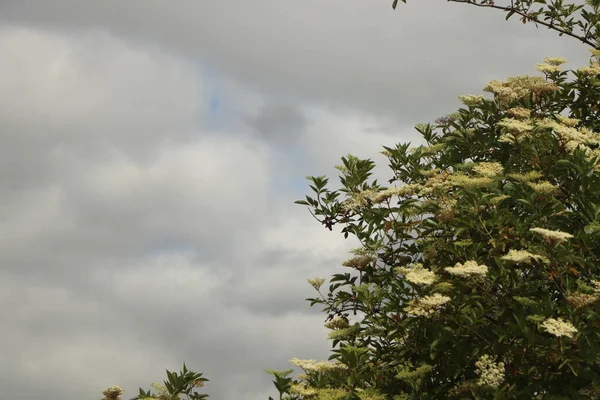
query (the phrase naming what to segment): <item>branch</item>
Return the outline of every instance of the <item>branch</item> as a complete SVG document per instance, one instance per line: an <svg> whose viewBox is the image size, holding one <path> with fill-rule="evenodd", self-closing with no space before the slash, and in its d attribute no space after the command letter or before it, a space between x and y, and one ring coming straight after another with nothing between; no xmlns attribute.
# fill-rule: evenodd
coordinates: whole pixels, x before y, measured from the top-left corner
<svg viewBox="0 0 600 400"><path fill-rule="evenodd" d="M512 7L499 6L492 3L491 2L486 4L477 3L472 0L447 0L448 2L452 2L468 4L474 5L478 7L493 8L501 10L507 12L512 12L519 15L528 20L533 22L547 27L561 33L577 39L583 43L588 45L596 49L600 49L600 44L595 44L587 39L585 36L581 36L568 31L562 28L555 26L554 24L539 20L537 17L533 17L522 11L520 11Z"/></svg>

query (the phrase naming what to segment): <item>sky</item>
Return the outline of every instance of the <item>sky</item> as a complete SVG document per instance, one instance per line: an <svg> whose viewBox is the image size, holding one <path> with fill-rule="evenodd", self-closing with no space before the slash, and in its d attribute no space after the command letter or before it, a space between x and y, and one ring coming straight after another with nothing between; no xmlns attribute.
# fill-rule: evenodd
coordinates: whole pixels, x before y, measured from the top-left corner
<svg viewBox="0 0 600 400"><path fill-rule="evenodd" d="M0 2L0 313L0 400L42 399L51 400L100 399L102 389L115 384L125 388L124 400L136 396L137 389L166 378L165 369L179 370L183 363L210 379L205 390L213 399L262 400L278 395L265 368L288 369L290 358L328 359L330 344L321 311L304 300L314 294L306 279L345 271L341 264L357 243L319 225L305 208L292 203L309 193L306 175L329 175L337 188L335 166L346 153L381 162L375 176L389 178L381 146L420 141L413 126L453 112L460 106L458 95L479 94L488 81L521 74L537 74L534 66L546 56L568 57L570 68L588 64L588 49L574 40L512 20L505 22L501 12L437 0L415 0L391 10L391 0L217 1L189 0L4 0Z"/></svg>

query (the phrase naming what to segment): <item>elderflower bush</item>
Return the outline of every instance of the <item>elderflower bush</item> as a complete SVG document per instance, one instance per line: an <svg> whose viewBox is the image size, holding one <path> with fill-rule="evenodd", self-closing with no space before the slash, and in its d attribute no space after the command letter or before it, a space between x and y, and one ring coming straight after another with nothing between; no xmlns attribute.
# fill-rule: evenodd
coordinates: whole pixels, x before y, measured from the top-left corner
<svg viewBox="0 0 600 400"><path fill-rule="evenodd" d="M184 362L183 368L179 373L166 370L168 379L162 383L154 383L150 385L154 391L150 390L145 391L139 387L139 394L130 400L198 400L207 399L209 395L196 392L198 388L204 387L208 379L202 377L203 373L198 373L188 370ZM124 390L120 387L115 385L107 388L101 393L105 396L101 400L123 400L120 396L124 394Z"/></svg>
<svg viewBox="0 0 600 400"><path fill-rule="evenodd" d="M412 149L406 144L383 148L391 170L387 186L369 179L375 163L352 156L342 158L339 190L332 190L326 177L309 177L315 194L297 202L307 206L327 229L341 224L344 236L355 235L363 246L341 265L349 271L332 276L327 288L322 277L309 282L320 294L309 302L324 306L333 344L331 363L291 361L304 372L295 378L290 371L272 371L283 399L430 399L473 398L515 399L548 398L600 398L600 277L600 74L599 51L593 50L590 66L571 71L562 70L563 58L547 58L537 68L543 76L521 76L488 83L486 96L461 96L465 108L432 124L416 125L426 144Z"/></svg>

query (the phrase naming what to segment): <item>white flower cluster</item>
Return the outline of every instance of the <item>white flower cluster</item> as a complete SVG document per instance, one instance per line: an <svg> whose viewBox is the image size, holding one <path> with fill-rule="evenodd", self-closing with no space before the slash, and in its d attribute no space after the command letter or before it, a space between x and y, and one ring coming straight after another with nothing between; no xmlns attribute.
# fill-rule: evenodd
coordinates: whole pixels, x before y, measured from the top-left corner
<svg viewBox="0 0 600 400"><path fill-rule="evenodd" d="M343 262L342 266L353 268L355 268L359 270L363 269L367 266L377 261L377 256L370 254L360 254Z"/></svg>
<svg viewBox="0 0 600 400"><path fill-rule="evenodd" d="M302 383L298 384L292 384L289 389L291 393L305 397L310 397L314 396L318 394L318 391L315 389L310 387L305 383Z"/></svg>
<svg viewBox="0 0 600 400"><path fill-rule="evenodd" d="M559 187L547 181L541 181L539 182L527 182L527 185L537 194L547 196L553 196L559 192Z"/></svg>
<svg viewBox="0 0 600 400"><path fill-rule="evenodd" d="M567 151L572 152L578 149L584 150L591 157L596 151L589 147L589 145L596 145L600 143L600 137L597 132L593 132L584 127L576 128L579 123L579 120L566 117L559 115L554 115L557 120L546 118L539 123L540 127L550 129L556 136Z"/></svg>
<svg viewBox="0 0 600 400"><path fill-rule="evenodd" d="M105 397L106 400L117 400L121 394L122 395L124 391L121 387L114 385L116 386L111 386L107 388L102 392Z"/></svg>
<svg viewBox="0 0 600 400"><path fill-rule="evenodd" d="M537 233L541 235L546 239L556 242L560 243L566 241L574 236L566 232L550 230L542 228L531 228L530 231Z"/></svg>
<svg viewBox="0 0 600 400"><path fill-rule="evenodd" d="M504 127L508 131L518 133L523 133L530 132L534 127L528 122L523 121L511 118L505 118L499 122L498 121L498 126Z"/></svg>
<svg viewBox="0 0 600 400"><path fill-rule="evenodd" d="M318 291L325 281L325 279L323 278L318 278L318 277L316 278L308 279L308 283L314 288Z"/></svg>
<svg viewBox="0 0 600 400"><path fill-rule="evenodd" d="M496 363L490 355L485 354L479 358L475 365L477 369L476 373L479 375L479 379L477 383L480 386L489 386L493 388L499 387L505 379L505 366L503 362Z"/></svg>
<svg viewBox="0 0 600 400"><path fill-rule="evenodd" d="M501 257L502 261L503 260L511 261L517 263L525 263L530 264L534 261L539 260L546 263L550 261L547 258L541 255L534 254L528 251L524 250L517 250L511 249L507 254Z"/></svg>
<svg viewBox="0 0 600 400"><path fill-rule="evenodd" d="M486 275L488 271L488 267L484 265L478 265L476 261L468 261L463 264L457 262L454 267L446 267L445 270L451 274L457 276L466 278L474 276L481 276Z"/></svg>
<svg viewBox="0 0 600 400"><path fill-rule="evenodd" d="M332 363L325 361L316 361L311 359L305 360L304 359L292 358L290 361L290 363L299 367L308 372L326 372L330 371L347 369L347 366L338 362Z"/></svg>
<svg viewBox="0 0 600 400"><path fill-rule="evenodd" d="M515 100L528 98L532 93L536 99L541 95L549 93L560 89L555 83L548 81L543 77L537 76L515 76L503 81L492 80L484 90L484 91L494 93L502 105L506 105Z"/></svg>
<svg viewBox="0 0 600 400"><path fill-rule="evenodd" d="M545 63L556 66L567 63L569 61L568 60L562 57L545 57L544 60Z"/></svg>
<svg viewBox="0 0 600 400"><path fill-rule="evenodd" d="M504 170L502 164L495 162L483 162L476 164L473 168L474 171L479 174L488 177L492 177L503 174Z"/></svg>
<svg viewBox="0 0 600 400"><path fill-rule="evenodd" d="M449 296L444 296L438 293L436 293L430 296L426 296L420 299L414 300L410 302L406 309L406 311L410 314L418 316L429 317L436 313L442 306L451 300Z"/></svg>
<svg viewBox="0 0 600 400"><path fill-rule="evenodd" d="M513 117L513 118L520 119L527 119L529 118L531 114L531 110L528 109L523 107L514 107L507 110L507 113Z"/></svg>
<svg viewBox="0 0 600 400"><path fill-rule="evenodd" d="M468 106L474 106L482 104L484 100L483 96L477 95L461 95L463 96L459 96L459 100L464 104Z"/></svg>
<svg viewBox="0 0 600 400"><path fill-rule="evenodd" d="M549 333L557 337L564 336L571 338L578 332L576 328L569 322L565 321L560 318L555 319L553 318L549 318L542 323L541 327L545 329Z"/></svg>
<svg viewBox="0 0 600 400"><path fill-rule="evenodd" d="M432 284L436 280L436 276L433 272L428 269L424 268L421 263L411 264L411 268L403 267L396 268L396 272L403 274L406 280L417 285L428 285Z"/></svg>
<svg viewBox="0 0 600 400"><path fill-rule="evenodd" d="M448 180L451 184L468 189L476 189L489 188L495 182L490 177L486 176L472 176L464 175L459 173L450 176Z"/></svg>
<svg viewBox="0 0 600 400"><path fill-rule="evenodd" d="M576 293L566 297L567 302L576 308L582 308L594 303L599 300L599 294L594 294Z"/></svg>

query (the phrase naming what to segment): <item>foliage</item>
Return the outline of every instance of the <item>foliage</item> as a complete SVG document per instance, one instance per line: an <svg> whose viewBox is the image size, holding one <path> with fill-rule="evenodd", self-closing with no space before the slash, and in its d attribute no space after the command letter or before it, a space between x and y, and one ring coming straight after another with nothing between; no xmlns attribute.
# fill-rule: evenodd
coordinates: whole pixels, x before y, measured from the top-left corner
<svg viewBox="0 0 600 400"><path fill-rule="evenodd" d="M182 371L178 373L166 370L167 376L167 380L162 383L155 383L150 386L157 392L153 394L151 390L145 391L139 387L139 395L130 400L177 400L181 399L194 400L199 400L208 398L208 394L202 394L195 392L196 388L204 387L208 379L202 377L203 373L198 373L188 370L184 362ZM111 386L103 391L104 397L102 400L120 400L120 396L125 392L118 386Z"/></svg>
<svg viewBox="0 0 600 400"><path fill-rule="evenodd" d="M333 347L329 362L292 359L304 372L293 378L290 371L272 371L280 399L600 399L600 145L600 69L597 26L598 6L588 2L592 12L555 2L549 4L568 26L571 14L578 11L590 25L582 25L586 40L593 43L591 65L574 70L563 70L564 58L547 58L537 68L544 76L522 76L491 82L483 89L492 96L461 96L464 107L434 123L415 126L425 144L412 148L409 143L383 148L391 170L388 186L371 179L375 162L350 155L342 158L338 189L330 189L327 176L309 177L313 194L296 203L308 206L314 217L329 230L339 224L344 236L354 235L362 244L343 265L350 271L332 276L326 294L323 290L324 278L308 280L319 296L306 300L324 307ZM531 7L535 2L514 2L514 7ZM535 18L551 18L542 12Z"/></svg>

